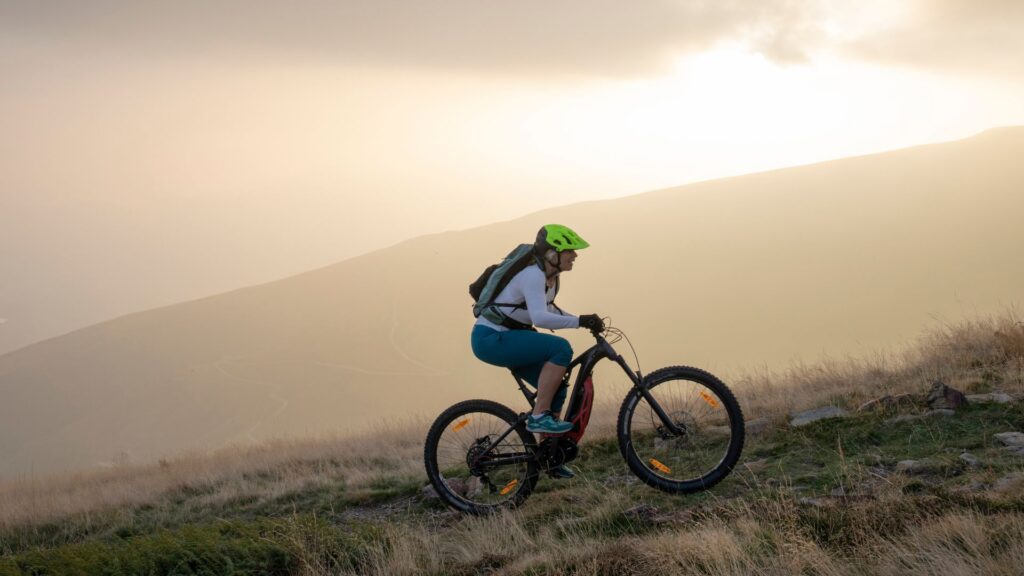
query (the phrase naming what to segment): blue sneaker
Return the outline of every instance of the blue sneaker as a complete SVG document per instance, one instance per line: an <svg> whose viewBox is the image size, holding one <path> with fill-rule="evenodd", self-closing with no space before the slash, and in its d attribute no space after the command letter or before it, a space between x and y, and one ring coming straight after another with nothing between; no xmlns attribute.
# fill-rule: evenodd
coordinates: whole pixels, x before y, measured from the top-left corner
<svg viewBox="0 0 1024 576"><path fill-rule="evenodd" d="M575 472L568 466L564 464L550 469L547 472L550 477L557 479L570 479L576 476Z"/></svg>
<svg viewBox="0 0 1024 576"><path fill-rule="evenodd" d="M530 415L527 420L526 428L528 432L554 434L563 434L573 429L573 423L561 421L554 418L550 411L543 411L540 416Z"/></svg>

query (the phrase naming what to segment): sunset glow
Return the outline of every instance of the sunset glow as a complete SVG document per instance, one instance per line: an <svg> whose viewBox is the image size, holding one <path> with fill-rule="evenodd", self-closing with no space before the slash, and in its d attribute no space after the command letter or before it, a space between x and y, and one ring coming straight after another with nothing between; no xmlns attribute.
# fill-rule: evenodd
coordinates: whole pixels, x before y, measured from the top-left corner
<svg viewBox="0 0 1024 576"><path fill-rule="evenodd" d="M6 3L0 7L0 116L6 129L0 132L0 242L11 247L0 292L0 352L125 312L197 297L308 270L425 234L497 222L553 206L622 196L699 181L967 137L993 127L1024 124L1024 78L1018 22L1024 19L1014 3L933 1L844 3L826 0L727 4L653 2L635 6L573 2L468 3L455 0L425 6L401 1L324 3L294 12L269 1L124 4L111 0L76 3ZM89 276L104 277L126 293L108 298ZM56 286L72 287L53 300L43 296ZM379 234L378 215L387 214L389 233Z"/></svg>

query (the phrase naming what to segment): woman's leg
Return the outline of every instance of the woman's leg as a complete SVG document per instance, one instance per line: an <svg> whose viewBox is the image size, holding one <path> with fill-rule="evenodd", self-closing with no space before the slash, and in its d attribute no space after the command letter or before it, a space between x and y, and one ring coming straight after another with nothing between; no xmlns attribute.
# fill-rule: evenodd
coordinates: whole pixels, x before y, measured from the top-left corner
<svg viewBox="0 0 1024 576"><path fill-rule="evenodd" d="M562 380L566 372L566 367L550 362L544 364L538 379L537 390L538 390L533 412L534 415L538 415L545 411L550 409L552 401L560 386Z"/></svg>
<svg viewBox="0 0 1024 576"><path fill-rule="evenodd" d="M567 340L558 336L525 330L497 331L481 326L475 326L472 341L474 354L481 360L490 364L514 369L518 375L538 388L534 414L551 408L552 401L557 395L567 367L572 358L572 349Z"/></svg>

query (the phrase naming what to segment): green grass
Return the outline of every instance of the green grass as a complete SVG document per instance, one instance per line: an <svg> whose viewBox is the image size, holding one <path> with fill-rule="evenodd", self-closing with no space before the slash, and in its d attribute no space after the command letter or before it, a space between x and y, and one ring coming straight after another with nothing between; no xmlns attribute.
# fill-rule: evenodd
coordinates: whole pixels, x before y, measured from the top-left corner
<svg viewBox="0 0 1024 576"><path fill-rule="evenodd" d="M302 565L315 565L330 570L358 570L365 560L366 545L372 542L380 543L384 535L375 525L355 523L335 524L308 514L284 518L268 518L257 520L223 520L181 527L173 530L159 529L144 535L109 535L78 543L32 550L6 557L0 563L0 575L89 574L121 575L164 574L191 575L292 574Z"/></svg>

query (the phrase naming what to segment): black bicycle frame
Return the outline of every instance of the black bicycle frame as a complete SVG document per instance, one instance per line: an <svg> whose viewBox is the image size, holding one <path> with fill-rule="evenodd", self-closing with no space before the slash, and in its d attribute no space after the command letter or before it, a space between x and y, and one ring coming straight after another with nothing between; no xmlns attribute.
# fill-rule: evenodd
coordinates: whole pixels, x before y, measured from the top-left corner
<svg viewBox="0 0 1024 576"><path fill-rule="evenodd" d="M630 368L622 356L618 354L602 335L594 333L597 343L573 359L568 366L564 382L568 381L574 368L581 367L569 398L569 404L563 420L572 420L581 408L583 399L583 382L591 375L596 364L603 359L609 359L618 364L633 383L633 389L639 392L655 412L665 427L675 435L685 434L668 415L643 384L643 376L639 371L635 372ZM480 463L480 458L491 451L501 442L518 426L524 423L530 413L521 413L515 424L511 426L488 446L474 462L474 464L489 467L495 467L528 461L534 458L534 454L517 454L499 457ZM536 394L528 388L520 377L512 372L517 384L532 408L535 404Z"/></svg>

